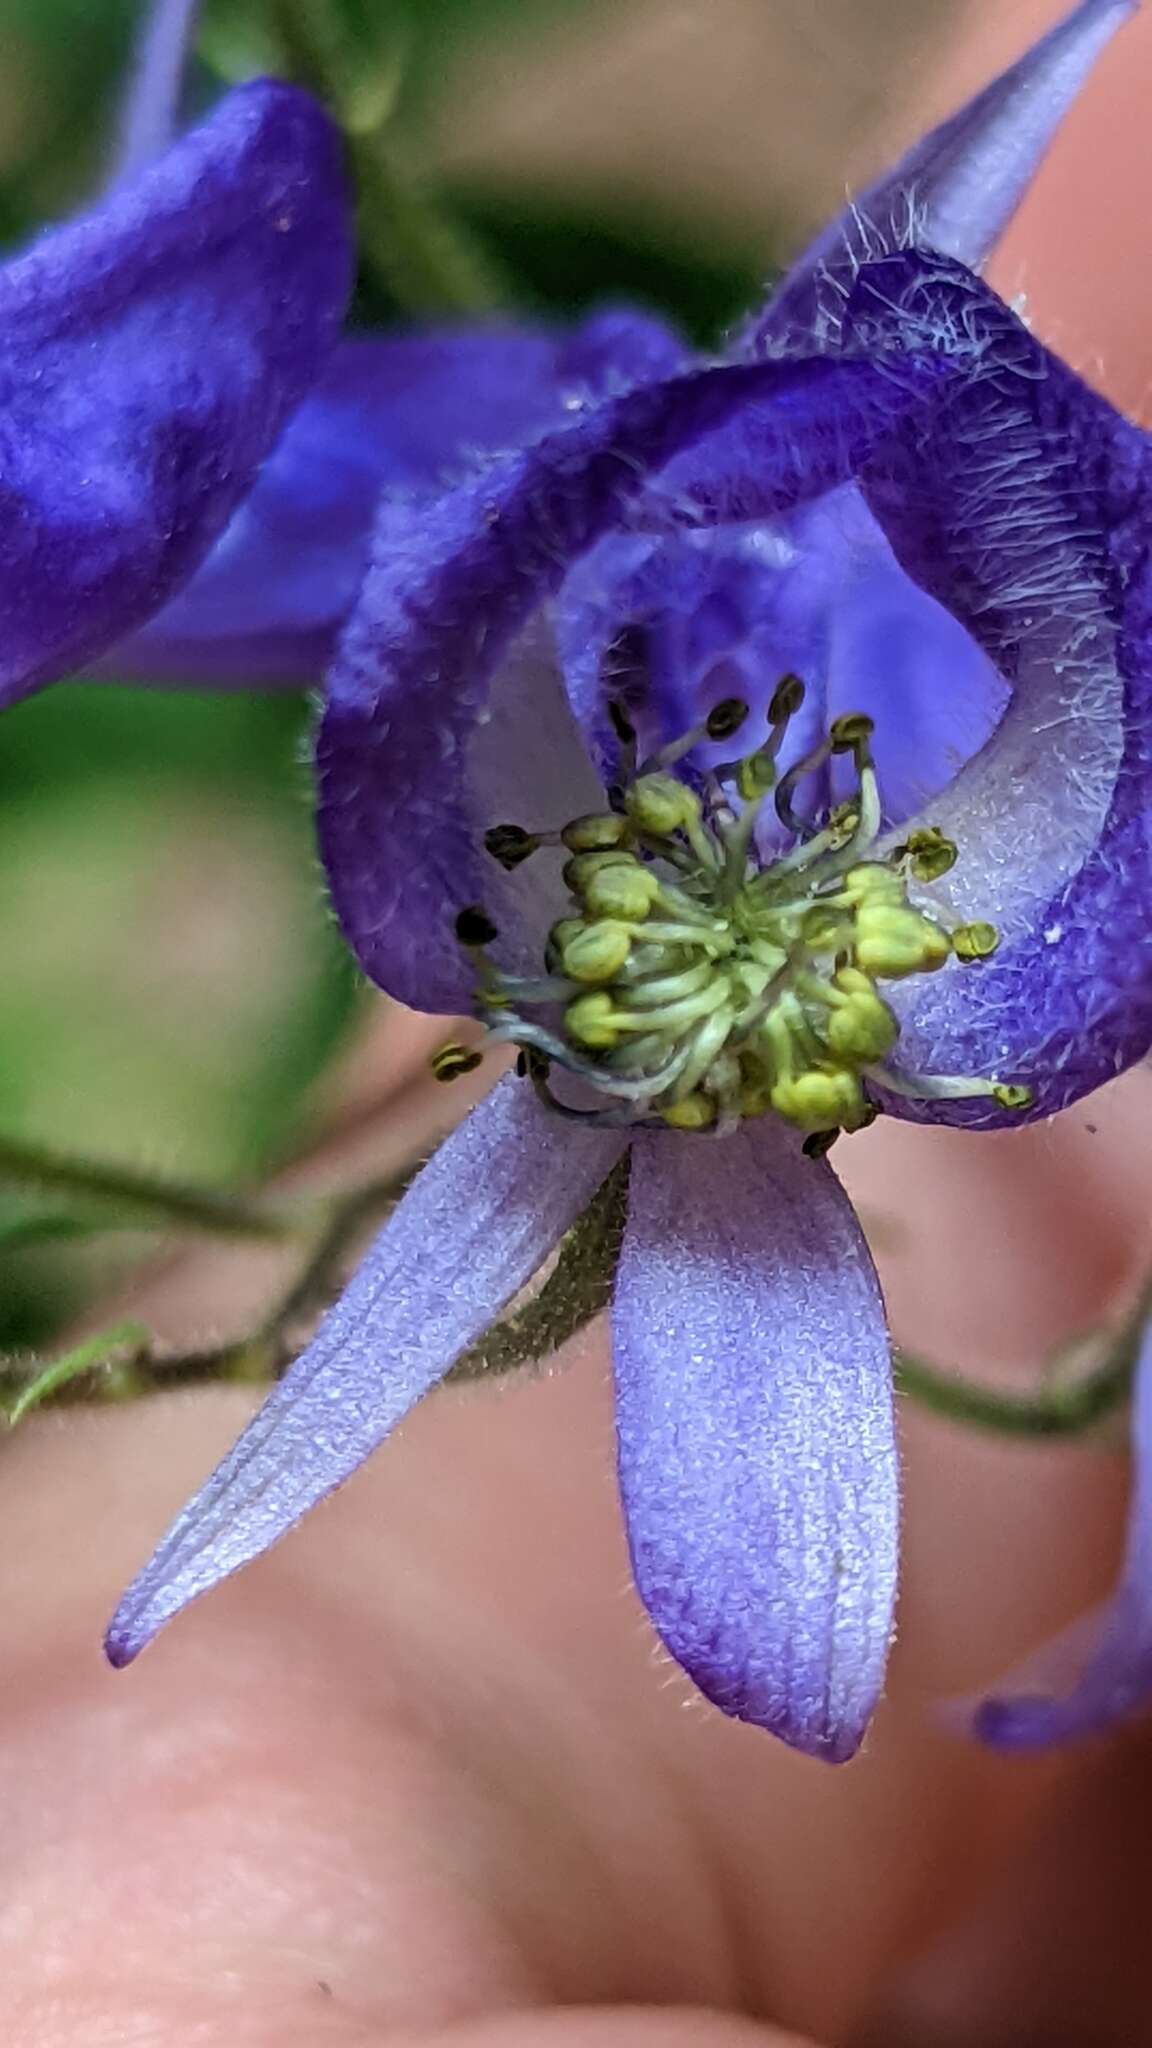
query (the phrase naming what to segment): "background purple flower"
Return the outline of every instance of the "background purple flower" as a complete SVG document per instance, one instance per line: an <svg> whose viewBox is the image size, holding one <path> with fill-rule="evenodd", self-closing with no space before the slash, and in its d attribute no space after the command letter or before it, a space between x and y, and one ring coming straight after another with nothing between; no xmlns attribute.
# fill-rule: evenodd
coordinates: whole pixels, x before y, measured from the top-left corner
<svg viewBox="0 0 1152 2048"><path fill-rule="evenodd" d="M205 123L92 212L50 233L0 272L0 589L5 617L0 703L7 703L93 658L158 607L196 567L245 494L286 421L315 378L333 342L351 277L345 196L336 134L316 104L287 86L264 81L227 96Z"/></svg>

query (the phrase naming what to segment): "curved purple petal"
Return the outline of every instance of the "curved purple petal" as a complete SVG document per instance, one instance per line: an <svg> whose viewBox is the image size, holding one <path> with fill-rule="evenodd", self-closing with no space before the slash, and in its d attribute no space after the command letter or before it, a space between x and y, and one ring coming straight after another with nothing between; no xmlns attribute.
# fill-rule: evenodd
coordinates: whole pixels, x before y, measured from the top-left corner
<svg viewBox="0 0 1152 2048"><path fill-rule="evenodd" d="M993 731L1007 703L1008 690L980 648L949 613L906 575L855 487L846 486L774 525L745 524L641 541L634 535L608 537L569 577L559 609L558 644L570 698L602 773L610 772L615 746L605 700L614 646L624 625L644 634L646 692L628 698L644 754L688 731L725 697L748 702L755 731L781 676L792 671L804 678L807 696L779 757L782 770L810 750L836 717L862 711L876 720L874 751L886 822L901 823L947 785ZM835 760L822 790L809 780L805 799L813 811L850 795L850 764ZM698 746L690 761L701 770L732 756L731 741ZM769 812L760 837L767 853L783 829Z"/></svg>
<svg viewBox="0 0 1152 2048"><path fill-rule="evenodd" d="M1133 1417L1134 1483L1126 1555L1120 1583L1112 1604L1094 1632L1095 1639L1078 1678L1067 1690L1058 1690L1051 1681L1064 1661L1065 1643L1058 1643L1029 1663L1026 1674L1004 1681L1005 1688L981 1702L974 1715L974 1731L984 1741L1000 1749L1024 1750L1060 1744L1111 1726L1152 1700L1152 1329L1145 1336L1136 1374Z"/></svg>
<svg viewBox="0 0 1152 2048"><path fill-rule="evenodd" d="M50 234L0 273L0 599L6 624L0 659L0 702L10 702L47 680L89 660L161 605L181 578L189 575L241 500L285 420L309 386L335 337L351 274L338 136L317 105L291 88L264 81L227 95L207 122L97 212Z"/></svg>
<svg viewBox="0 0 1152 2048"><path fill-rule="evenodd" d="M960 111L921 140L897 166L849 205L791 268L740 343L743 351L836 336L846 295L862 263L911 247L932 248L979 270L1021 203L1060 125L1105 46L1138 9L1139 0L1083 0L1054 29Z"/></svg>
<svg viewBox="0 0 1152 2048"><path fill-rule="evenodd" d="M109 1630L106 1651L115 1665L128 1663L175 1613L265 1550L357 1469L535 1272L614 1166L623 1146L623 1134L564 1126L538 1103L530 1087L508 1076L439 1149L409 1191L310 1344L188 1507L122 1600Z"/></svg>
<svg viewBox="0 0 1152 2048"><path fill-rule="evenodd" d="M901 984L894 1001L903 1021L899 1063L920 1072L989 1076L1032 1086L1037 1116L1064 1107L1145 1053L1152 1039L1152 584L1147 542L1152 506L1149 442L1040 345L989 290L960 266L914 252L864 269L848 315L851 334L877 349L902 335L908 347L937 349L961 371L943 385L937 402L903 417L861 479L870 503L906 571L949 609L985 651L1012 690L1011 703L995 734L927 813L961 848L953 872L929 894L947 914L995 923L1002 941L992 961ZM965 1104L886 1102L896 1114L990 1125L1018 1117L983 1098Z"/></svg>
<svg viewBox="0 0 1152 2048"><path fill-rule="evenodd" d="M749 403L759 401L757 499L763 517L828 490L859 466L868 447L908 397L899 380L864 363L818 362L725 367L636 390L424 509L417 523L386 503L371 568L331 676L318 742L321 848L343 929L366 972L394 995L421 1008L455 1013L470 1003L473 974L454 937L454 914L466 904L484 902L505 940L504 966L538 966L544 931L564 905L557 864L540 854L507 878L481 853L484 828L509 819L534 829L557 825L602 799L547 650L522 638L571 568L606 532L630 522L653 473Z"/></svg>
<svg viewBox="0 0 1152 2048"><path fill-rule="evenodd" d="M99 672L110 677L230 686L306 686L320 680L367 568L374 511L382 490L411 495L445 488L494 453L529 444L603 397L677 369L684 347L668 326L643 312L609 307L569 333L488 325L345 342L338 348L261 471L251 494L188 587L129 640L105 655Z"/></svg>
<svg viewBox="0 0 1152 2048"><path fill-rule="evenodd" d="M663 1642L706 1694L725 1712L761 1725L810 1754L838 1763L856 1752L880 1690L892 1624L897 1559L898 1491L888 1340L876 1274L850 1206L829 1166L803 1157L798 1135L773 1122L712 1142L639 1132L634 1142L630 1199L613 1317L621 1482L637 1585Z"/></svg>
<svg viewBox="0 0 1152 2048"><path fill-rule="evenodd" d="M177 129L181 91L187 62L194 39L201 0L147 0L131 78L121 114L115 175L116 182L132 180L173 141Z"/></svg>

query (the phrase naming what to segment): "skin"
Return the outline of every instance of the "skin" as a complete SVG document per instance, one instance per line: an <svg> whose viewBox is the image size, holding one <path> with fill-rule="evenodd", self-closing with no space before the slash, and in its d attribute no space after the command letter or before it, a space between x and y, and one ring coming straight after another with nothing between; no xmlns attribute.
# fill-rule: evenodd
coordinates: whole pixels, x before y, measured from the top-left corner
<svg viewBox="0 0 1152 2048"><path fill-rule="evenodd" d="M1108 1590L1121 1533L1126 1479L1122 1446L1112 1440L1045 1448L991 1441L904 1408L905 1572L890 1687L863 1757L832 1772L714 1714L660 1656L630 1587L614 1488L605 1346L590 1337L555 1375L504 1390L440 1395L338 1496L264 1561L183 1618L126 1674L105 1668L98 1637L118 1592L251 1409L240 1388L33 1421L4 1449L0 1734L0 1979L6 2031L25 2048L649 2048L782 2048L805 2040L854 2048L1129 2048L1145 2028L1152 1736L1141 1726L1060 1756L1005 1760L977 1750L948 1722L940 1702L982 1685ZM846 1174L871 1223L897 1334L972 1373L1028 1381L1045 1349L1122 1298L1149 1257L1152 1083L1138 1072L1052 1126L990 1139L881 1127L843 1149ZM1141 124L1118 111L1148 93L1152 16L1128 32L1062 141L997 270L1002 288L1028 283L1041 328L1086 366L1102 352L1112 394L1137 407L1146 387L1148 307L1130 260L1143 232L1122 194L1141 190ZM427 1027L391 1014L349 1078L354 1114L305 1176L313 1186L388 1168L447 1114L427 1085L397 1086L427 1051ZM243 1325L275 1282L267 1259L197 1251L153 1277L137 1302L176 1341ZM1007 55L998 12L981 9L954 84L967 86ZM1011 10L1014 47L1054 12L1023 0ZM1093 212L1084 194L1119 195Z"/></svg>

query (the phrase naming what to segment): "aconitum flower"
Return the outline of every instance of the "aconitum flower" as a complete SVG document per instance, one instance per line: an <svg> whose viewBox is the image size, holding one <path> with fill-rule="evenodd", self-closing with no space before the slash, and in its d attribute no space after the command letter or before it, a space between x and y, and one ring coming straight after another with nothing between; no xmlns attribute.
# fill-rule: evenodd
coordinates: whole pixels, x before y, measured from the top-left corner
<svg viewBox="0 0 1152 2048"><path fill-rule="evenodd" d="M351 261L339 137L309 96L267 80L228 94L200 127L154 161L140 163L141 132L114 191L94 210L51 232L0 269L0 441L4 516L0 538L0 703L9 704L50 679L92 661L161 606L196 569L247 493L260 467L333 346L349 288ZM141 79L141 94L152 104L163 51L157 47Z"/></svg>
<svg viewBox="0 0 1152 2048"><path fill-rule="evenodd" d="M519 1062L417 1178L334 1311L123 1600L108 1642L122 1664L183 1604L259 1553L358 1466L533 1276L626 1153L630 1180L613 1315L621 1483L637 1586L667 1649L717 1705L831 1761L854 1753L882 1684L896 1577L897 1483L888 1344L879 1289L862 1236L826 1153L882 1112L989 1128L1063 1108L1143 1053L1152 1039L1146 440L1043 348L975 274L1094 54L1131 8L1090 3L915 153L802 260L728 362L577 399L569 424L417 504L384 494L370 566L329 676L317 750L322 851L341 924L367 973L404 1002L450 1016L473 1007Z"/></svg>

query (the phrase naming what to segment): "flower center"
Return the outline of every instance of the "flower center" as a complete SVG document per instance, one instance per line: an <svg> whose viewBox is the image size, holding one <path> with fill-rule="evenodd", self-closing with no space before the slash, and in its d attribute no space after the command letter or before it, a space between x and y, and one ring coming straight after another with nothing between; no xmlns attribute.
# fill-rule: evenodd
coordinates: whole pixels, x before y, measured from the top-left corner
<svg viewBox="0 0 1152 2048"><path fill-rule="evenodd" d="M900 1027L878 984L939 970L951 956L971 964L994 952L998 934L989 923L946 929L909 902L908 882L933 880L953 866L958 849L934 828L922 828L881 859L874 855L882 814L870 747L872 722L862 714L839 718L813 750L781 776L776 765L785 733L803 698L803 684L789 675L769 704L769 734L760 746L690 781L676 770L702 741L727 741L747 722L747 706L733 698L717 705L706 721L638 766L631 722L618 705L612 714L621 749L620 773L604 811L572 820L557 834L501 825L486 834L487 850L508 869L546 844L563 844L572 912L552 928L538 981L503 976L487 955L496 931L478 908L462 912L456 931L478 966L477 998L493 1041L513 1042L539 1092L559 1113L597 1122L662 1124L690 1132L723 1131L772 1111L803 1131L812 1153L875 1119L869 1086L923 1098L990 1095L1009 1108L1027 1107L1029 1090L980 1079L909 1075L888 1065ZM794 806L801 785L835 755L852 755L855 793L820 820L807 820ZM793 845L766 862L757 851L757 822L769 798ZM564 1101L552 1086L555 1066L595 1093L597 1107ZM445 1048L436 1071L460 1071L455 1048Z"/></svg>

